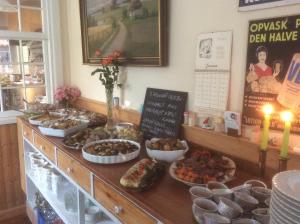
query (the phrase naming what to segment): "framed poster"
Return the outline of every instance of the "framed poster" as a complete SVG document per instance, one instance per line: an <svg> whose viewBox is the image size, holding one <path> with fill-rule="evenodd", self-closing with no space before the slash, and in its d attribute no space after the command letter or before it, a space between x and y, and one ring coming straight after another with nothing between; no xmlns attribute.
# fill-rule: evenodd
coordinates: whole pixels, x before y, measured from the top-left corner
<svg viewBox="0 0 300 224"><path fill-rule="evenodd" d="M250 21L249 25L248 48L245 76L244 100L243 107L243 115L242 120L245 125L261 125L263 117L261 110L262 105L269 103L272 104L277 112L287 109L287 107L291 108L292 104L283 103L287 101L292 102L286 84L287 79L291 79L290 83L297 84L298 79L300 83L300 61L299 57L300 49L300 15L295 16L282 17ZM283 124L279 118L279 114L275 114L271 123L271 129L283 130ZM300 134L300 113L296 114L292 127L292 131ZM296 98L300 99L300 90L296 93L296 88L293 87L293 90L296 94Z"/></svg>
<svg viewBox="0 0 300 224"><path fill-rule="evenodd" d="M300 0L239 0L239 11L249 11L259 9L275 7L280 6L295 4L300 3Z"/></svg>
<svg viewBox="0 0 300 224"><path fill-rule="evenodd" d="M85 64L99 64L100 59L106 57L116 50L122 51L122 57L119 62L127 65L160 66L166 65L167 61L167 0L79 0L80 4L83 62Z"/></svg>

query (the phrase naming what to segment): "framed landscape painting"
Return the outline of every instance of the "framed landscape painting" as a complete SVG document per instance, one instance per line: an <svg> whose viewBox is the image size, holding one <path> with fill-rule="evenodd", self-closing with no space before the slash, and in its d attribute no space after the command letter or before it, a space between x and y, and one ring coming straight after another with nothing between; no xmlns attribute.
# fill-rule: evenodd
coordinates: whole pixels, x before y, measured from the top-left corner
<svg viewBox="0 0 300 224"><path fill-rule="evenodd" d="M113 51L118 50L123 52L119 63L129 65L152 66L164 66L167 62L167 0L79 0L80 5L82 40L83 54L83 64L99 64L101 59L111 54Z"/></svg>

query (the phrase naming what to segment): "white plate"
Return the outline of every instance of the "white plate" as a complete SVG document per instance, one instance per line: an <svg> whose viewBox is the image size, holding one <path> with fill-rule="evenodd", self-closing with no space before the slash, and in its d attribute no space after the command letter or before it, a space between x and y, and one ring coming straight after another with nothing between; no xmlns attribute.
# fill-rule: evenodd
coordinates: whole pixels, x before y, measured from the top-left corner
<svg viewBox="0 0 300 224"><path fill-rule="evenodd" d="M273 201L272 201L270 206L272 210L276 212L276 214L280 216L282 218L288 221L288 223L293 223L297 224L298 222L296 221L299 219L295 217L288 212L289 211L283 210L282 206L281 206L277 204Z"/></svg>
<svg viewBox="0 0 300 224"><path fill-rule="evenodd" d="M286 214L285 214L278 208L272 204L272 201L271 204L271 208L270 206L272 217L275 216L284 224L284 223L289 224L299 224L299 222L298 222L294 219Z"/></svg>
<svg viewBox="0 0 300 224"><path fill-rule="evenodd" d="M176 166L176 161L172 163L169 168L169 173L172 178L189 186L195 186L199 185L200 186L204 184L201 184L190 182L185 181L178 178L175 172ZM231 159L227 157L223 156L222 158L229 161L231 167L235 168L233 169L226 175L225 176L223 181L219 181L222 183L225 183L230 181L234 178L236 167L235 162Z"/></svg>
<svg viewBox="0 0 300 224"><path fill-rule="evenodd" d="M280 192L299 203L300 203L300 171L294 170L290 170L292 171L287 171L276 174L272 182L273 182L273 186L277 188Z"/></svg>
<svg viewBox="0 0 300 224"><path fill-rule="evenodd" d="M284 203L281 201L279 201L274 198L272 198L276 200L272 200L271 205L275 209L281 211L284 216L288 217L293 220L299 220L300 218L300 214L295 214L292 210L285 206L284 207Z"/></svg>
<svg viewBox="0 0 300 224"><path fill-rule="evenodd" d="M288 198L287 197L283 195L274 188L273 188L272 192L272 196L274 195L279 200L285 203L296 210L296 211L300 213L300 207L299 203L298 205L296 204Z"/></svg>
<svg viewBox="0 0 300 224"><path fill-rule="evenodd" d="M87 128L88 124L86 123L82 123L79 125L75 126L68 129L58 129L48 128L40 126L39 125L39 129L43 135L45 135L57 137L64 137L68 135L72 134L81 130L85 128Z"/></svg>
<svg viewBox="0 0 300 224"><path fill-rule="evenodd" d="M271 207L270 212L270 224L292 224L290 223L283 218L278 215L276 211L274 211Z"/></svg>
<svg viewBox="0 0 300 224"><path fill-rule="evenodd" d="M189 148L186 141L184 140L180 141L183 145L185 149L183 150L166 151L158 150L154 150L147 147L147 146L151 141L155 141L160 139L152 139L150 140L146 140L145 144L147 153L149 157L159 160L169 162L173 162L179 159L183 159L184 155L189 149Z"/></svg>
<svg viewBox="0 0 300 224"><path fill-rule="evenodd" d="M282 199L281 196L276 195L275 191L274 194L272 191L272 199L276 204L281 203L282 207L287 209L292 213L296 215L299 215L300 217L300 210L297 210L297 207L295 207L287 201L285 201L283 197Z"/></svg>
<svg viewBox="0 0 300 224"><path fill-rule="evenodd" d="M300 209L300 203L284 194L281 192L275 187L273 187L272 191L273 191L279 196L281 197L279 198L282 198L288 203Z"/></svg>
<svg viewBox="0 0 300 224"><path fill-rule="evenodd" d="M88 143L82 148L82 152L83 158L91 162L95 163L104 164L108 164L123 163L134 159L139 155L140 151L140 144L136 142L128 140L118 139L109 139L105 140L100 140ZM139 148L138 149L131 153L125 155L107 156L99 156L90 154L85 151L86 149L87 148L91 146L99 143L103 143L104 142L129 142L129 143L137 146Z"/></svg>

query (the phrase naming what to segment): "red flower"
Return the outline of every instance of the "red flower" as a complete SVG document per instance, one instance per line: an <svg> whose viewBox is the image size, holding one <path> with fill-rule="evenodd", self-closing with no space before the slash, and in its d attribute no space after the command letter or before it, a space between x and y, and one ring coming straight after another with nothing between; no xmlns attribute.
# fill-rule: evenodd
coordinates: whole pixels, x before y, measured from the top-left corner
<svg viewBox="0 0 300 224"><path fill-rule="evenodd" d="M101 60L101 64L104 65L108 65L109 63L107 59L108 58L105 58Z"/></svg>
<svg viewBox="0 0 300 224"><path fill-rule="evenodd" d="M114 59L112 55L109 55L107 58L107 60L109 61L110 65Z"/></svg>
<svg viewBox="0 0 300 224"><path fill-rule="evenodd" d="M117 50L113 52L113 57L116 58L120 57L121 53L121 51Z"/></svg>
<svg viewBox="0 0 300 224"><path fill-rule="evenodd" d="M95 52L95 56L98 57L102 54L101 53L100 49L96 49Z"/></svg>

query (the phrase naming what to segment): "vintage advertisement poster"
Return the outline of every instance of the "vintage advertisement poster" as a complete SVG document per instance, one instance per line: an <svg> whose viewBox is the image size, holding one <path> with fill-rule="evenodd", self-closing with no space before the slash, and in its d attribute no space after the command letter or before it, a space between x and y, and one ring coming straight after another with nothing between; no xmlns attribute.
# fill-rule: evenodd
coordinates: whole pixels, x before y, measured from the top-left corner
<svg viewBox="0 0 300 224"><path fill-rule="evenodd" d="M239 0L239 11L247 11L259 9L275 7L280 6L289 5L293 4L300 3L300 0Z"/></svg>
<svg viewBox="0 0 300 224"><path fill-rule="evenodd" d="M245 76L244 102L243 105L243 124L250 125L261 125L263 117L261 110L262 105L268 103L272 104L277 112L281 111L289 107L296 111L292 129L293 132L300 133L300 114L299 116L300 81L300 15L296 16L282 17L275 18L252 21L249 24L248 49ZM281 130L284 124L279 120L279 114L275 114L271 123L271 129Z"/></svg>

